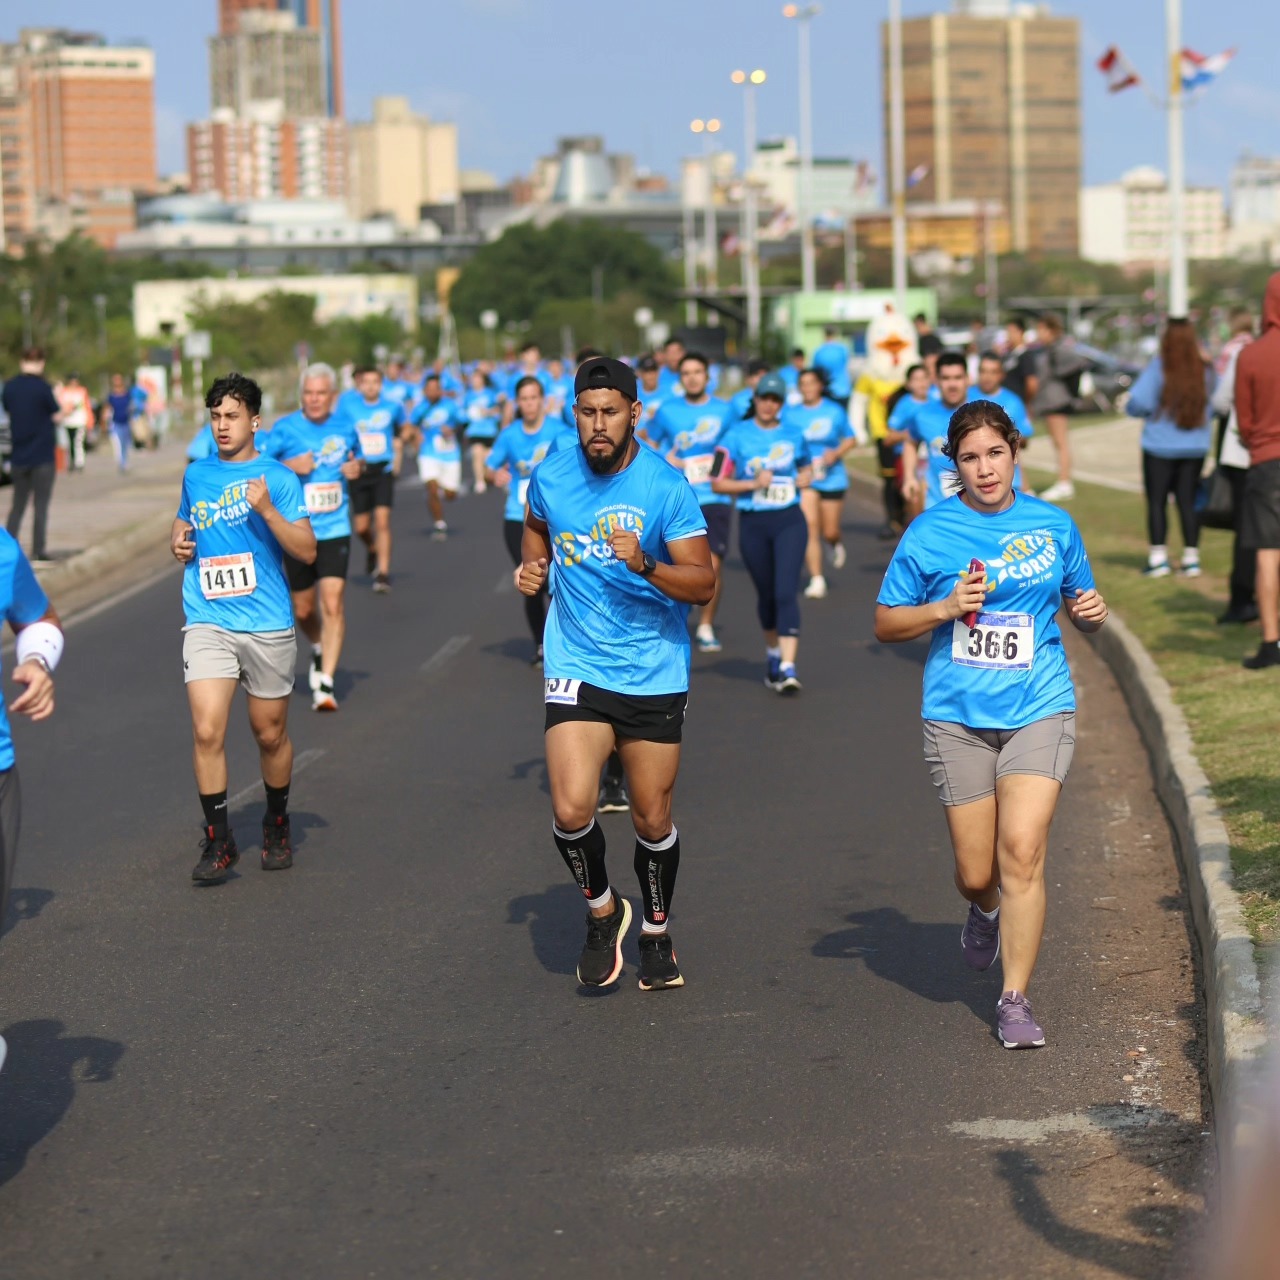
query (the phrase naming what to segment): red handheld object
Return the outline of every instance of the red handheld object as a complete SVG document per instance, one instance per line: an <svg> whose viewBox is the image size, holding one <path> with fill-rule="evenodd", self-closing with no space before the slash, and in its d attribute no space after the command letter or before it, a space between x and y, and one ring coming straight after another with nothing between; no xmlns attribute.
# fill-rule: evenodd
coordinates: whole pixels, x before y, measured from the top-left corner
<svg viewBox="0 0 1280 1280"><path fill-rule="evenodd" d="M984 561L978 558L971 559L968 571L969 574L980 573L985 573L986 567ZM976 611L964 615L963 621L966 628L971 629L975 626L979 615Z"/></svg>

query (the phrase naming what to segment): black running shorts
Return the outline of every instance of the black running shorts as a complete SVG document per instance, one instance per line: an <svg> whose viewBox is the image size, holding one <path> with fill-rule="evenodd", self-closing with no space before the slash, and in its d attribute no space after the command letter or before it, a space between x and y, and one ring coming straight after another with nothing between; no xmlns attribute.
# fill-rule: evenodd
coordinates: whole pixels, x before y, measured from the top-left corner
<svg viewBox="0 0 1280 1280"><path fill-rule="evenodd" d="M366 515L376 508L391 508L394 504L395 476L388 463L370 464L360 477L349 483L349 497L352 515Z"/></svg>
<svg viewBox="0 0 1280 1280"><path fill-rule="evenodd" d="M680 743L688 700L688 692L647 696L615 693L584 682L546 679L545 683L546 709L545 731L559 724L576 721L610 724L618 738L667 743Z"/></svg>
<svg viewBox="0 0 1280 1280"><path fill-rule="evenodd" d="M706 522L708 543L711 553L723 560L727 554L730 538L730 531L733 503L703 504L700 509Z"/></svg>
<svg viewBox="0 0 1280 1280"><path fill-rule="evenodd" d="M320 578L347 579L350 548L350 536L317 541L317 553L315 561L309 565L297 560L285 553L284 566L291 592L300 592L312 589Z"/></svg>

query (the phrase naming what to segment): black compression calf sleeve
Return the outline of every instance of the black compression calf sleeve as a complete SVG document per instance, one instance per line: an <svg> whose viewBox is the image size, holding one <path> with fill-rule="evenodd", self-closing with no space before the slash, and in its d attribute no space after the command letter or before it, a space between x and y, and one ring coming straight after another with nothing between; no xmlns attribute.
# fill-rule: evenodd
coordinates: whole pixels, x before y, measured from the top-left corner
<svg viewBox="0 0 1280 1280"><path fill-rule="evenodd" d="M576 833L565 832L553 824L554 839L564 861L590 904L603 906L609 892L609 885L605 865L606 842L604 833L598 822L593 818L590 826Z"/></svg>
<svg viewBox="0 0 1280 1280"><path fill-rule="evenodd" d="M264 781L268 814L274 817L280 817L286 815L290 789L290 783L280 788L272 787Z"/></svg>
<svg viewBox="0 0 1280 1280"><path fill-rule="evenodd" d="M634 868L639 882L643 906L643 931L651 933L665 932L680 859L680 847L678 831L673 827L669 835L660 841L651 843L636 837Z"/></svg>
<svg viewBox="0 0 1280 1280"><path fill-rule="evenodd" d="M214 837L226 837L228 830L228 809L227 792L224 790L216 793L200 794L200 800L203 812L205 827L213 829Z"/></svg>

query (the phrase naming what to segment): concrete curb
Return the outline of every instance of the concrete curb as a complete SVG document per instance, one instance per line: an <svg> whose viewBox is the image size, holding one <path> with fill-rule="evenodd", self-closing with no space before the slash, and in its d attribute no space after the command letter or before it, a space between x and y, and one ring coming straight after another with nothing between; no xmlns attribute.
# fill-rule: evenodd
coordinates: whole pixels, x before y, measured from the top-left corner
<svg viewBox="0 0 1280 1280"><path fill-rule="evenodd" d="M1229 837L1206 776L1195 755L1189 726L1156 664L1130 630L1114 613L1102 630L1089 638L1115 676L1150 755L1158 794L1175 831L1190 898L1194 931L1200 946L1207 1009L1208 1071L1220 1170L1229 1179L1260 1134L1260 1118L1254 1100L1256 1077L1266 1043L1266 1027L1253 944L1233 882Z"/></svg>
<svg viewBox="0 0 1280 1280"><path fill-rule="evenodd" d="M167 543L173 520L173 509L167 509L152 514L134 524L112 534L102 541L48 568L37 570L37 577L47 594L56 600L59 593L84 583L142 552Z"/></svg>
<svg viewBox="0 0 1280 1280"><path fill-rule="evenodd" d="M1240 1169L1243 1156L1257 1144L1264 1118L1256 1100L1258 1075L1266 1045L1266 1023L1252 941L1234 885L1228 834L1206 776L1195 754L1189 726L1156 662L1114 612L1103 629L1089 638L1098 654L1112 670L1151 759L1157 793L1174 829L1179 856L1188 885L1194 932L1200 947L1207 1011L1209 1089L1213 1105L1219 1169L1226 1180ZM851 471L851 478L867 489L880 490L875 478Z"/></svg>

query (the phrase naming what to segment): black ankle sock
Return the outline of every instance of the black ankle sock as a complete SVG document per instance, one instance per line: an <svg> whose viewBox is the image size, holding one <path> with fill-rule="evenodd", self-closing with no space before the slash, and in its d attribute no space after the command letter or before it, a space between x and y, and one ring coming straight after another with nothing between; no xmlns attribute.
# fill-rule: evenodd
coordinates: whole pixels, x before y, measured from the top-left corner
<svg viewBox="0 0 1280 1280"><path fill-rule="evenodd" d="M553 824L554 839L562 857L588 901L595 901L608 893L609 885L605 864L606 845L604 832L594 817L589 827L575 833L566 833Z"/></svg>
<svg viewBox="0 0 1280 1280"><path fill-rule="evenodd" d="M680 859L680 846L678 833L674 827L663 841L650 843L636 837L634 868L639 882L643 908L644 924L648 932L658 932L666 928Z"/></svg>
<svg viewBox="0 0 1280 1280"><path fill-rule="evenodd" d="M266 795L268 816L282 817L286 815L290 789L289 783L281 788L276 788L266 784L264 779L264 784Z"/></svg>
<svg viewBox="0 0 1280 1280"><path fill-rule="evenodd" d="M206 828L212 828L215 838L226 837L228 830L227 790L222 791L208 794L200 793L200 799Z"/></svg>

